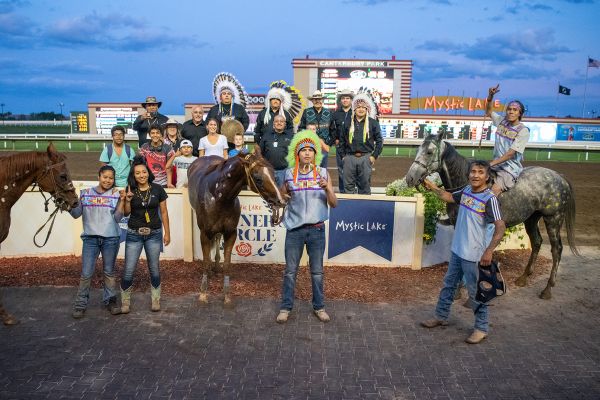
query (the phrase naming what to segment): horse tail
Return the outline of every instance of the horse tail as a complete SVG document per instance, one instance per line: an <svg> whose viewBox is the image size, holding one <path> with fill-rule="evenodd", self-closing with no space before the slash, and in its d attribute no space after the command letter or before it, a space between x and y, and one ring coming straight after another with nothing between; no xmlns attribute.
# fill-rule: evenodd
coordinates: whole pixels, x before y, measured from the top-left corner
<svg viewBox="0 0 600 400"><path fill-rule="evenodd" d="M569 198L567 202L565 219L567 232L567 238L570 249L573 254L579 256L580 254L576 246L574 226L575 222L576 213L575 194L573 186L569 180L565 178L566 181L570 189L570 194Z"/></svg>

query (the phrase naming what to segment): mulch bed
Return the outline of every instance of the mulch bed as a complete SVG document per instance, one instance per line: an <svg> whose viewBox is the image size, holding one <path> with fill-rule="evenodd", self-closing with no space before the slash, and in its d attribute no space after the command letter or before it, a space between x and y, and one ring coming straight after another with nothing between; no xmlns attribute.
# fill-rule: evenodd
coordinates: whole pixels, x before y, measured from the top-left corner
<svg viewBox="0 0 600 400"><path fill-rule="evenodd" d="M446 269L446 264L415 271L405 268L352 267L325 267L325 295L327 299L340 299L361 302L391 302L417 300L432 300L437 298ZM0 286L78 286L81 269L80 258L72 256L42 258L30 257L0 259ZM236 296L264 298L279 298L284 266L272 264L233 264L231 278L232 293ZM167 295L181 295L199 292L202 271L200 262L186 262L174 260L161 261L161 273L163 293ZM516 288L513 282L522 272L530 253L530 250L508 250L497 253L504 277L507 281L511 290ZM305 300L311 300L310 274L307 267L301 267L297 277L296 297ZM149 291L149 275L144 261L137 268L134 280L134 289L138 291ZM551 260L540 256L536 264L534 273L529 280L530 284L541 278L547 278L551 265ZM222 289L222 272L209 280L209 288L211 295L219 295ZM101 287L101 266L97 265L96 273L92 282L93 287ZM117 276L121 276L123 268L123 260L117 260Z"/></svg>

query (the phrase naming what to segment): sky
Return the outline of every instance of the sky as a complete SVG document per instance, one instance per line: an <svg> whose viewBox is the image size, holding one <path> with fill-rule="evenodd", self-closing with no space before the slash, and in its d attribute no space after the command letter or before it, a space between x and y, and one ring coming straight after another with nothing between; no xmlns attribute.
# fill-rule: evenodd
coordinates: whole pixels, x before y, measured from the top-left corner
<svg viewBox="0 0 600 400"><path fill-rule="evenodd" d="M600 60L600 0L522 0L518 1L398 0L285 0L173 1L133 0L124 1L70 0L52 1L0 0L0 103L13 114L46 111L60 112L62 102L64 112L87 109L87 102L140 102L150 95L163 101L162 114L183 114L183 103L212 102L212 81L217 72L232 72L250 93L266 93L270 82L281 79L293 82L292 58L317 58L396 59L413 60L412 97L430 95L485 96L489 87L500 83L499 100L519 99L525 103L530 116L582 116L584 95L586 89L586 118L600 114L600 68L586 68L588 57ZM571 96L557 95L559 83L571 89Z"/></svg>

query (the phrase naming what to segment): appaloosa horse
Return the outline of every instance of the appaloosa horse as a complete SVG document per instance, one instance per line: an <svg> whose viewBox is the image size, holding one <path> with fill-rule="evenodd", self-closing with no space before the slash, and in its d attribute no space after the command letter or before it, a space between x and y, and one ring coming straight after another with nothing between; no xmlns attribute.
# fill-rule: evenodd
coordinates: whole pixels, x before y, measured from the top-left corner
<svg viewBox="0 0 600 400"><path fill-rule="evenodd" d="M77 205L78 199L65 163L66 157L62 154L58 153L51 142L45 152L26 152L0 157L0 244L8 237L11 220L11 209L29 186L33 184L38 186L39 190L50 193L57 207L63 210L68 210ZM15 318L6 311L0 302L0 315L5 325L12 325L18 322ZM47 207L49 199L44 203Z"/></svg>
<svg viewBox="0 0 600 400"><path fill-rule="evenodd" d="M541 167L528 167L523 170L517 182L513 188L499 196L502 215L507 227L513 226L523 222L531 242L532 250L528 263L523 273L516 281L517 286L524 286L531 274L542 243L542 238L537 224L542 217L550 240L553 265L547 285L539 296L544 299L551 299L551 288L555 285L556 275L563 249L560 233L563 222L566 223L568 244L572 252L578 256L574 233L575 209L575 197L573 189L567 179L554 171ZM409 186L417 186L431 173L438 172L445 188L450 191L462 189L468 182L468 172L469 162L455 150L451 144L441 140L442 135L431 135L426 138L419 148L415 159L406 176L406 181Z"/></svg>
<svg viewBox="0 0 600 400"><path fill-rule="evenodd" d="M198 226L201 233L201 244L205 269L203 275L199 300L204 303L208 302L208 280L207 273L217 266L218 260L220 235L224 240L224 260L223 264L224 282L224 305L229 306L233 304L229 291L229 271L233 246L236 240L238 223L241 212L238 196L243 186L247 184L250 189L260 195L272 212L271 221L273 225L279 224L281 214L280 209L285 207L288 198L287 194L282 193L275 181L273 167L262 157L259 146L255 146L254 152L249 154L241 154L225 160L216 156L199 157L188 169L188 180L189 198L192 206L196 212ZM216 256L214 266L211 266L211 251L212 247L216 247Z"/></svg>

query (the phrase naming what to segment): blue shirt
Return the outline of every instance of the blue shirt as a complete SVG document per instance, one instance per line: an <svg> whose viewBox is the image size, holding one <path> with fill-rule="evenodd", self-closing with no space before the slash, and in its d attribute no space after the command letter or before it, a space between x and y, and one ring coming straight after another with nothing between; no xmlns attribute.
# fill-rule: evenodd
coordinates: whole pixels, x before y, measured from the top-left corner
<svg viewBox="0 0 600 400"><path fill-rule="evenodd" d="M128 157L125 148L124 144L119 157L113 146L113 152L109 161L107 146L105 146L100 156L99 161L103 162L111 166L115 169L115 186L120 187L127 187L127 178L129 174L131 162L136 154L132 149L130 153L130 157Z"/></svg>
<svg viewBox="0 0 600 400"><path fill-rule="evenodd" d="M312 168L307 175L298 173L298 179L294 184L293 169L289 168L285 171L285 184L291 197L284 212L283 219L283 225L289 230L297 228L307 224L314 224L328 220L328 208L326 191L318 185L321 178L328 179L328 174L326 169L317 167L316 180Z"/></svg>
<svg viewBox="0 0 600 400"><path fill-rule="evenodd" d="M474 262L478 262L491 241L495 227L493 222L502 219L498 200L489 188L477 193L473 192L470 184L461 191L452 193L454 200L459 206L459 210L453 239L451 247L451 251L463 259Z"/></svg>

